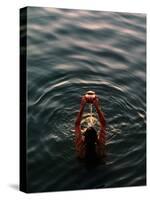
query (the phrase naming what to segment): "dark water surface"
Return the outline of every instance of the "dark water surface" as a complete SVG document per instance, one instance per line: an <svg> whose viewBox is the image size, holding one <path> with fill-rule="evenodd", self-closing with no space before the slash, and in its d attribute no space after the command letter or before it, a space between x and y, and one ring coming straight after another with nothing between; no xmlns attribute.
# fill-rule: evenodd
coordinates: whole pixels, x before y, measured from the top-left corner
<svg viewBox="0 0 150 200"><path fill-rule="evenodd" d="M27 156L28 160L28 190L31 192L54 191L61 190L116 187L146 185L146 74L146 16L143 14L138 14L107 12L43 8L32 8L28 8L27 45L27 59L28 113L27 117L28 133ZM107 160L105 165L99 165L93 168L87 168L84 163L78 161L75 154L74 139L74 124L77 113L79 109L80 97L88 90L94 90L101 99L102 109L105 114L107 125Z"/></svg>

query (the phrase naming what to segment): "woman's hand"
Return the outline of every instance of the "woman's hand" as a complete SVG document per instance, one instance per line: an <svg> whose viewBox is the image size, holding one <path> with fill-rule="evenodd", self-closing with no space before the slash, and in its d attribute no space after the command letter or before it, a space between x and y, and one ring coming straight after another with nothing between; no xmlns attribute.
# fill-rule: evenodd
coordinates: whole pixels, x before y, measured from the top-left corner
<svg viewBox="0 0 150 200"><path fill-rule="evenodd" d="M82 106L86 104L86 103L90 103L94 105L95 107L99 107L100 103L100 102L99 98L95 95L95 93L91 94L86 94L82 97L81 102L81 104Z"/></svg>
<svg viewBox="0 0 150 200"><path fill-rule="evenodd" d="M83 97L85 97L87 103L91 103L92 104L96 97L96 95L95 94L91 95L87 94Z"/></svg>
<svg viewBox="0 0 150 200"><path fill-rule="evenodd" d="M86 103L86 99L84 95L81 100L81 104L83 107Z"/></svg>

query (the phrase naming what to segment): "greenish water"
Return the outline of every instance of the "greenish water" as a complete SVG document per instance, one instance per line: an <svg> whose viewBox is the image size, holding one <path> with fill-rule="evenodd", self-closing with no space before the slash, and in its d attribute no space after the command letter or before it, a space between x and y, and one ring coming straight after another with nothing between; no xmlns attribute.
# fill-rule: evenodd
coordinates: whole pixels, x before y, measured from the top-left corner
<svg viewBox="0 0 150 200"><path fill-rule="evenodd" d="M27 110L28 108L27 121L28 131L27 135L28 141L27 147L28 189L31 192L37 192L79 189L116 187L146 185L146 15L140 14L90 11L44 8L38 8L30 7L28 11L27 42L27 75L28 97ZM105 114L107 125L107 160L105 165L98 165L91 169L87 168L83 162L79 162L75 155L74 138L74 124L79 107L81 96L88 90L94 90L101 100L102 109Z"/></svg>

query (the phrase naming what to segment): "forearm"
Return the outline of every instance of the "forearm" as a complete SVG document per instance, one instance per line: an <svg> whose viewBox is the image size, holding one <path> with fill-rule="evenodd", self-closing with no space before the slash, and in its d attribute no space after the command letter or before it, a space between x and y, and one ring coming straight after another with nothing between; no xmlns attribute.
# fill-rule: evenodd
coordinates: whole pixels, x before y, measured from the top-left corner
<svg viewBox="0 0 150 200"><path fill-rule="evenodd" d="M96 110L98 115L99 121L101 128L101 129L105 129L106 127L106 123L105 118L103 112L102 113L98 107L96 107Z"/></svg>
<svg viewBox="0 0 150 200"><path fill-rule="evenodd" d="M80 125L83 113L85 104L81 104L80 106L80 110L77 115L77 118L75 122L75 130L76 134L80 134L81 132L81 130Z"/></svg>
<svg viewBox="0 0 150 200"><path fill-rule="evenodd" d="M83 113L84 108L84 104L83 107L81 104L80 109L79 113L78 111L77 118L75 124L80 124Z"/></svg>
<svg viewBox="0 0 150 200"><path fill-rule="evenodd" d="M80 106L80 110L77 115L77 118L75 124L75 144L77 155L78 157L83 158L85 153L84 148L82 137L80 125L82 117L82 116L84 109L84 104L81 103Z"/></svg>
<svg viewBox="0 0 150 200"><path fill-rule="evenodd" d="M100 143L105 144L106 138L106 123L104 115L99 109L97 106L96 108L98 115L100 125L99 138Z"/></svg>

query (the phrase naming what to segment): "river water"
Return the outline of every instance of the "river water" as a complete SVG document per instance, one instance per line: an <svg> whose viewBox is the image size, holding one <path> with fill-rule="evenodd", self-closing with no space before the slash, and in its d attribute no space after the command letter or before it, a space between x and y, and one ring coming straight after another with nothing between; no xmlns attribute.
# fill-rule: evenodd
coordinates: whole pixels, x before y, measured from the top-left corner
<svg viewBox="0 0 150 200"><path fill-rule="evenodd" d="M28 7L27 42L27 85L28 89L27 106L27 125L28 129L27 136L27 175L28 191L33 192L37 192L103 188L133 186L146 185L146 15L144 14L91 11L87 10L75 10L48 8L44 8ZM80 102L81 97L87 90L93 90L100 97L102 110L105 114L107 126L107 156L106 163L98 165L92 168L88 168L84 162L80 162L76 157L74 143L74 125Z"/></svg>

